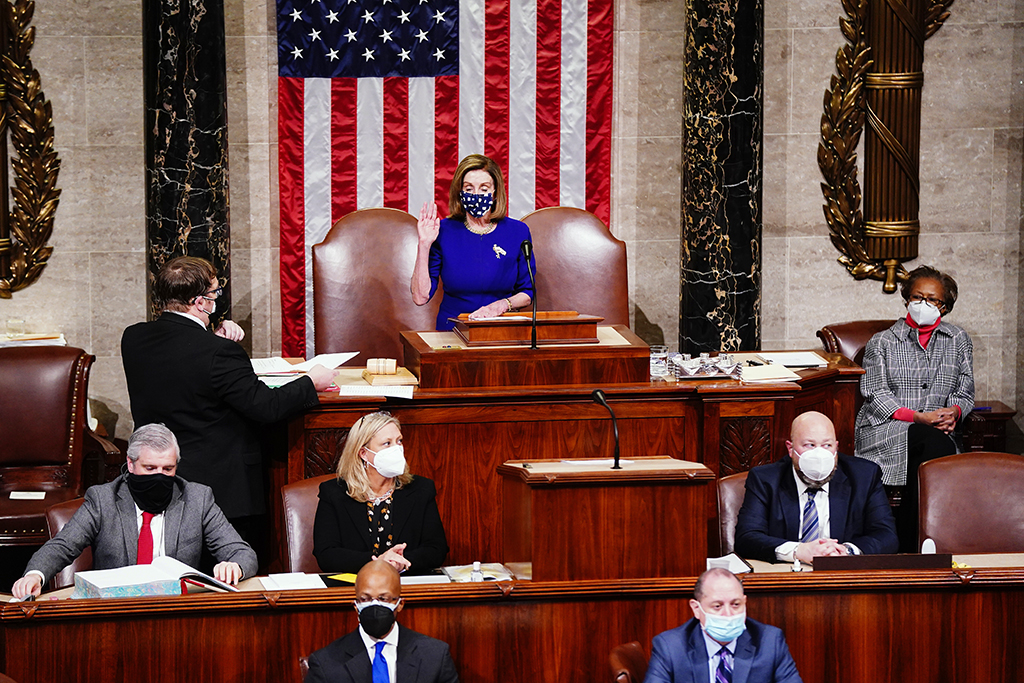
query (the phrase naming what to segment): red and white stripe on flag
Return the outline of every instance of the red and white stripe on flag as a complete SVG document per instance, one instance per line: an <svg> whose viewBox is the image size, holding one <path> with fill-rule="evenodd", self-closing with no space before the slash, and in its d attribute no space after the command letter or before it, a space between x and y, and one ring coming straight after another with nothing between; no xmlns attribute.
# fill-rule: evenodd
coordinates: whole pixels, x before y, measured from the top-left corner
<svg viewBox="0 0 1024 683"><path fill-rule="evenodd" d="M538 208L559 205L586 208L607 223L610 213L613 22L611 0L460 0L458 8L458 74L432 77L279 78L279 129L280 245L283 353L290 356L313 355L312 246L321 241L335 221L356 209L385 206L399 208L416 215L424 201L436 201L445 211L450 178L461 157L480 152L494 159L506 173L510 216L521 217Z"/></svg>

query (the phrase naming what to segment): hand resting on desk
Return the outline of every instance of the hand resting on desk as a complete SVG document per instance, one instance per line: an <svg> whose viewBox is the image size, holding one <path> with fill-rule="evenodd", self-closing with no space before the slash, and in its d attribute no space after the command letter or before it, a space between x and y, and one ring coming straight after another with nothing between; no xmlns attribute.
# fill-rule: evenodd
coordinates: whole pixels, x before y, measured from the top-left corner
<svg viewBox="0 0 1024 683"><path fill-rule="evenodd" d="M824 538L819 538L818 540L805 543L800 543L795 550L794 555L800 561L806 563L813 563L814 557L825 556L843 556L849 554L848 548L834 539Z"/></svg>
<svg viewBox="0 0 1024 683"><path fill-rule="evenodd" d="M225 561L217 564L213 570L213 576L218 580L236 586L243 576L243 571L238 563Z"/></svg>
<svg viewBox="0 0 1024 683"><path fill-rule="evenodd" d="M16 598L20 600L31 594L37 596L41 595L42 580L37 573L30 573L14 583L12 590L12 595Z"/></svg>

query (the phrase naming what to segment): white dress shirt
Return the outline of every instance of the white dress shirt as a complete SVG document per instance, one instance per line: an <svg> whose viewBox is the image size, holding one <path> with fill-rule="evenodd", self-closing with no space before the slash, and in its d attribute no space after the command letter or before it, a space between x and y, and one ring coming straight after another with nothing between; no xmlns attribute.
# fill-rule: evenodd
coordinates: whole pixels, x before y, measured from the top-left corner
<svg viewBox="0 0 1024 683"><path fill-rule="evenodd" d="M381 639L376 639L366 633L360 624L358 629L361 637L367 649L368 655L371 663L371 667L376 654L376 644L382 639L386 644L383 650L383 656L387 664L390 683L396 683L397 652L397 648L399 637L399 629L396 622L391 630Z"/></svg>
<svg viewBox="0 0 1024 683"><path fill-rule="evenodd" d="M170 310L168 309L163 312L173 313L194 321L199 325L205 330L209 327L198 318L188 313L183 312Z"/></svg>
<svg viewBox="0 0 1024 683"><path fill-rule="evenodd" d="M821 492L815 496L815 507L817 511L818 518L819 538L830 538L830 510L828 496L830 483L826 483L820 487ZM802 530L804 519L804 509L809 498L807 491L809 486L801 480L793 467L792 474L796 483L798 494L799 523L797 528ZM787 541L776 548L776 556L779 561L794 562L796 549L800 541Z"/></svg>

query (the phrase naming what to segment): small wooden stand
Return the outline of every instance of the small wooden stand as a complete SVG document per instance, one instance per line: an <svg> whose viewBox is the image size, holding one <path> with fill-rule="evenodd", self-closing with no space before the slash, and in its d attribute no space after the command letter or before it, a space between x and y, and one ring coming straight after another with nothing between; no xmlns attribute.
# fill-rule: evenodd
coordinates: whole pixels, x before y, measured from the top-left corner
<svg viewBox="0 0 1024 683"><path fill-rule="evenodd" d="M501 319L470 320L466 314L450 319L455 322L454 331L465 344L470 347L491 346L530 345L532 340L532 316L528 313L505 313ZM537 313L537 344L597 344L599 340L597 334L597 324L603 321L603 317L579 314L575 311L549 311Z"/></svg>
<svg viewBox="0 0 1024 683"><path fill-rule="evenodd" d="M504 562L531 562L534 581L644 578L699 575L704 569L707 552L708 509L715 479L713 472L701 464L663 456L623 458L623 470L610 470L610 461L596 460L590 466L555 460L508 461L496 469L503 478L503 510Z"/></svg>

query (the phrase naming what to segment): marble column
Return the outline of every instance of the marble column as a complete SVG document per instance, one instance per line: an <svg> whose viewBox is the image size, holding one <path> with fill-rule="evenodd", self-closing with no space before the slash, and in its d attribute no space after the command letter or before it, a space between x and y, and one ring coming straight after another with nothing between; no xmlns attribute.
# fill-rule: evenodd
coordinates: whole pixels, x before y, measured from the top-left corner
<svg viewBox="0 0 1024 683"><path fill-rule="evenodd" d="M683 130L681 281L679 347L681 352L753 350L760 346L762 194L763 70L763 0L729 0L725 2L687 0L686 25Z"/></svg>
<svg viewBox="0 0 1024 683"><path fill-rule="evenodd" d="M168 259L182 255L205 257L213 263L225 288L217 314L226 315L230 298L230 272L228 194L228 158L224 16L223 0L143 0L143 42L145 113L147 244L150 276L147 287L151 316L153 312L151 289L152 277Z"/></svg>

